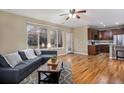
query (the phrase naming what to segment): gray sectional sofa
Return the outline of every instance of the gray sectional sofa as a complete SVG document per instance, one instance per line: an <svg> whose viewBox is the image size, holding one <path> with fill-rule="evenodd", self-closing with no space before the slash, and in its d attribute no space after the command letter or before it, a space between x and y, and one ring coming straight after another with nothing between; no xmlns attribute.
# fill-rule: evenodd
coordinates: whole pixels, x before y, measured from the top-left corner
<svg viewBox="0 0 124 93"><path fill-rule="evenodd" d="M33 59L25 60L19 64L17 65L13 68L5 66L4 68L3 64L0 64L0 84L16 84L23 80L24 79L29 75L41 65L42 65L46 62L47 62L48 59L54 56L57 56L57 51L40 51L42 52L41 55L40 55ZM0 63L1 63L5 60L2 58L2 54L0 57ZM23 53L19 54L21 53L18 54L22 57L20 58L24 58L24 57ZM5 63L4 65L6 65Z"/></svg>

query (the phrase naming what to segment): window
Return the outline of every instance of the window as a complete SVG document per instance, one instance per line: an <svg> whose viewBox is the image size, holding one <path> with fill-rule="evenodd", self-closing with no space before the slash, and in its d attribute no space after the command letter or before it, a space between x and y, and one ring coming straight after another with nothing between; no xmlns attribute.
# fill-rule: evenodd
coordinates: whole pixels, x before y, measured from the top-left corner
<svg viewBox="0 0 124 93"><path fill-rule="evenodd" d="M54 48L59 48L63 47L63 31L50 31L50 37L51 47Z"/></svg>
<svg viewBox="0 0 124 93"><path fill-rule="evenodd" d="M33 49L37 48L38 44L38 36L37 29L38 31L37 27L31 25L27 25L28 37L28 47Z"/></svg>
<svg viewBox="0 0 124 93"><path fill-rule="evenodd" d="M59 49L61 47L63 47L63 32L62 31L58 31L58 45Z"/></svg>
<svg viewBox="0 0 124 93"><path fill-rule="evenodd" d="M34 49L38 48L42 49L43 48L47 48L48 46L48 45L52 48L62 48L63 46L63 31L52 29L49 28L45 26L46 27L39 25L37 25L27 24L28 38L28 48L30 48ZM50 41L49 45L48 42L48 41Z"/></svg>
<svg viewBox="0 0 124 93"><path fill-rule="evenodd" d="M28 48L36 49L37 48L47 48L47 29L45 29L42 27L34 25L29 24L27 25L28 37Z"/></svg>
<svg viewBox="0 0 124 93"><path fill-rule="evenodd" d="M47 29L41 29L41 31L39 33L39 44L40 42L39 46L40 44L40 48L47 48Z"/></svg>
<svg viewBox="0 0 124 93"><path fill-rule="evenodd" d="M53 48L57 48L57 31L50 31L50 37L51 47Z"/></svg>

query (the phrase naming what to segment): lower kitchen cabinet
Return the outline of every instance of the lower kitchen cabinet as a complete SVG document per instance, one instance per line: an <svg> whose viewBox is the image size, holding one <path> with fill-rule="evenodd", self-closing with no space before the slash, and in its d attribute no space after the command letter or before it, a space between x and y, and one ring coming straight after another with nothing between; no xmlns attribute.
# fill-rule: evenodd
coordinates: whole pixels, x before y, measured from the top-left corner
<svg viewBox="0 0 124 93"><path fill-rule="evenodd" d="M100 53L109 53L109 45L88 45L88 55L96 55Z"/></svg>
<svg viewBox="0 0 124 93"><path fill-rule="evenodd" d="M97 54L97 50L96 45L88 45L88 55L96 55Z"/></svg>
<svg viewBox="0 0 124 93"><path fill-rule="evenodd" d="M109 53L109 45L97 45L97 49L98 53Z"/></svg>

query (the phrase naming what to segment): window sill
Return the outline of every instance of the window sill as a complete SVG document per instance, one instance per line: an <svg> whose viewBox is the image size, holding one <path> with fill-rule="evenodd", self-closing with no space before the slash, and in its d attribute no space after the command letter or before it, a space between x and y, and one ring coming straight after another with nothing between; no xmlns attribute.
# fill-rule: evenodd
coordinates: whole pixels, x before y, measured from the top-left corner
<svg viewBox="0 0 124 93"><path fill-rule="evenodd" d="M65 48L63 47L59 48L45 48L40 50L60 50Z"/></svg>

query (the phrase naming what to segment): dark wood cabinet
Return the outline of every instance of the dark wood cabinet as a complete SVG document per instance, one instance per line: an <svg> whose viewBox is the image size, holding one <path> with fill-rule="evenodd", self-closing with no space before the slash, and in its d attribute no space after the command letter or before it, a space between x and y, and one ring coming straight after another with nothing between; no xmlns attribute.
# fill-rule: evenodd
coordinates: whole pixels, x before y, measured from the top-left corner
<svg viewBox="0 0 124 93"><path fill-rule="evenodd" d="M99 40L112 40L113 39L112 32L113 31L99 31Z"/></svg>
<svg viewBox="0 0 124 93"><path fill-rule="evenodd" d="M98 38L98 31L94 29L90 28L88 28L88 40L98 40L99 36Z"/></svg>
<svg viewBox="0 0 124 93"><path fill-rule="evenodd" d="M88 45L88 55L96 55L97 53L97 49L96 45Z"/></svg>
<svg viewBox="0 0 124 93"><path fill-rule="evenodd" d="M104 53L109 53L109 45L100 45L101 52Z"/></svg>
<svg viewBox="0 0 124 93"><path fill-rule="evenodd" d="M117 35L124 34L124 28L120 28L122 29L114 29L110 30L112 31L112 35Z"/></svg>
<svg viewBox="0 0 124 93"><path fill-rule="evenodd" d="M109 45L88 45L88 55L96 55L100 53L109 53Z"/></svg>
<svg viewBox="0 0 124 93"><path fill-rule="evenodd" d="M88 40L93 40L93 33L91 29L89 27L88 32Z"/></svg>
<svg viewBox="0 0 124 93"><path fill-rule="evenodd" d="M124 34L124 28L120 28L116 29L115 28L107 29L107 28L104 30L100 30L100 31L92 28L88 28L88 40L113 40L113 36L116 35Z"/></svg>
<svg viewBox="0 0 124 93"><path fill-rule="evenodd" d="M109 53L109 45L98 45L98 49L99 47L98 52L101 53Z"/></svg>
<svg viewBox="0 0 124 93"><path fill-rule="evenodd" d="M95 29L89 28L88 31L88 40L113 40L113 36L116 35L124 34L124 27L120 28L107 28L101 31L102 30L99 31ZM95 55L99 53L109 53L109 45L103 44L105 45L101 44L98 44L100 45L88 45L88 54L91 55Z"/></svg>

